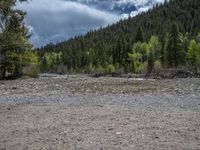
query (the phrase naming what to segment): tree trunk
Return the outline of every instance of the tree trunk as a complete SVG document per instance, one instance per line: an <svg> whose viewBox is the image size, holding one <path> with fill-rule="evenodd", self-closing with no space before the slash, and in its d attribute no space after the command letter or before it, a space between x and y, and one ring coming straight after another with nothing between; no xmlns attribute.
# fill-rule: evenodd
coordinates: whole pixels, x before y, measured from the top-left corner
<svg viewBox="0 0 200 150"><path fill-rule="evenodd" d="M18 78L22 76L22 66L19 64L17 64L14 70L13 78L14 76L14 78Z"/></svg>
<svg viewBox="0 0 200 150"><path fill-rule="evenodd" d="M0 78L1 80L5 80L6 76L6 70L4 66L1 66L0 71L1 71L0 74Z"/></svg>

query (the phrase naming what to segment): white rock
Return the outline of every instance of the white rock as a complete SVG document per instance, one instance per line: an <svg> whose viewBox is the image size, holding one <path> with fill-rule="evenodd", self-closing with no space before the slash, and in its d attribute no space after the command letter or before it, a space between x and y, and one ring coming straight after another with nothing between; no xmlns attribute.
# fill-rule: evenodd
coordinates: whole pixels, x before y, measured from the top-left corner
<svg viewBox="0 0 200 150"><path fill-rule="evenodd" d="M117 135L121 135L123 133L119 132L116 132Z"/></svg>

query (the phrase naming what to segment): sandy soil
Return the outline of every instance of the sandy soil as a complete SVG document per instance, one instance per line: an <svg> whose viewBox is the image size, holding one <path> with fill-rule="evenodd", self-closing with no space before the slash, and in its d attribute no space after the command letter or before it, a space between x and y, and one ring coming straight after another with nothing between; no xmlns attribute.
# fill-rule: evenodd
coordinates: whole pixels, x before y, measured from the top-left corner
<svg viewBox="0 0 200 150"><path fill-rule="evenodd" d="M101 78L92 78L82 75L69 75L71 76L52 77L43 77L39 79L24 79L12 81L0 81L0 150L119 150L172 149L195 150L200 150L200 79L193 79L153 80L136 81L132 79L103 77Z"/></svg>

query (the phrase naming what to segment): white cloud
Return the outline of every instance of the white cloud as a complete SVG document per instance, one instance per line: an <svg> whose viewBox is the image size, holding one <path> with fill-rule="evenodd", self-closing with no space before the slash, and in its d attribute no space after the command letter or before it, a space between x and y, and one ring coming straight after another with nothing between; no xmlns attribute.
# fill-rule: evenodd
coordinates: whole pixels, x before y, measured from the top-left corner
<svg viewBox="0 0 200 150"><path fill-rule="evenodd" d="M131 16L134 16L141 12L146 11L158 2L162 2L165 0L50 0L30 0L26 3L21 3L16 6L27 12L27 16L26 21L31 28L32 35L31 40L35 45L40 46L52 42L62 41L74 36L77 35L83 34L92 29L95 29L101 26L104 26L115 22L122 18L126 18L129 14L126 13L131 13ZM125 6L131 6L131 5L136 7L138 9L135 11L130 10L127 12ZM119 8L117 11L112 9L116 4Z"/></svg>
<svg viewBox="0 0 200 150"><path fill-rule="evenodd" d="M132 11L130 14L131 17L133 17L143 12L149 11L148 10L152 7L147 7L149 6L140 8L136 11Z"/></svg>
<svg viewBox="0 0 200 150"><path fill-rule="evenodd" d="M60 0L55 0L50 2L49 0L33 0L27 3L19 4L18 5L19 8L26 11L28 15L26 21L32 28L33 35L31 39L34 44L41 45L46 43L51 42L61 41L75 35L84 33L89 30L97 28L100 26L104 26L110 24L119 20L119 16L103 11L96 9L80 3L68 1Z"/></svg>

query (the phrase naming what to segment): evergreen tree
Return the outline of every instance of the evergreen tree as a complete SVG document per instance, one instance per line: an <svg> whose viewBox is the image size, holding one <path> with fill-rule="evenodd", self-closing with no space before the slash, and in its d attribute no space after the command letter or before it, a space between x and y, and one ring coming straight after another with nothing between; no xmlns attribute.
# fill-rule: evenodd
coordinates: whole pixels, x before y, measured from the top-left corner
<svg viewBox="0 0 200 150"><path fill-rule="evenodd" d="M179 28L178 26L174 21L171 26L171 32L170 30L169 40L167 48L167 57L168 67L178 67L183 61L183 52L181 44L182 44L181 41L180 37Z"/></svg>
<svg viewBox="0 0 200 150"><path fill-rule="evenodd" d="M159 35L159 40L161 44L160 56L161 54L160 58L162 66L164 66L165 62L165 58L166 48L167 41L166 40L166 31L165 33L163 26L161 29L160 37Z"/></svg>
<svg viewBox="0 0 200 150"><path fill-rule="evenodd" d="M30 50L31 46L27 39L29 37L27 28L23 22L25 13L17 9L16 9L15 5L17 1L17 0L1 0L0 3L0 18L1 16L0 23L0 43L1 41L0 48L0 54L1 52L0 59L0 65L1 69L0 77L1 79L5 79L6 74L6 70L11 72L13 76L18 76L21 74L23 63L23 59L24 59L21 54L23 51ZM26 1L24 0L19 0L20 1ZM9 69L12 68L12 70ZM12 67L9 66L11 65Z"/></svg>
<svg viewBox="0 0 200 150"><path fill-rule="evenodd" d="M136 34L135 38L135 42L140 42L138 41L143 42L144 42L144 35L143 30L141 26L139 26L139 27Z"/></svg>
<svg viewBox="0 0 200 150"><path fill-rule="evenodd" d="M153 51L150 51L148 58L148 64L147 69L148 73L151 73L154 67L155 57Z"/></svg>

